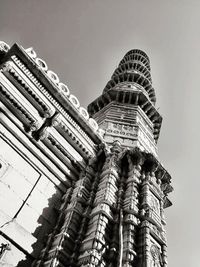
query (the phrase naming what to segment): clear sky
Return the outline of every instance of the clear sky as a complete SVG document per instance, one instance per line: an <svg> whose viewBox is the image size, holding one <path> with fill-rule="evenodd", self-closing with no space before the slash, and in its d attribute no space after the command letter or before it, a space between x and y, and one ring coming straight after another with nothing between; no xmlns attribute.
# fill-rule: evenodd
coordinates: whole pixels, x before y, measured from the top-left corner
<svg viewBox="0 0 200 267"><path fill-rule="evenodd" d="M33 46L39 57L43 58L51 69L57 73L61 81L67 84L73 94L77 96L81 103L85 107L100 94L119 62L127 51L134 48L142 49L149 55L151 62L153 84L157 95L157 107L164 118L158 145L160 158L167 170L171 173L175 190L171 195L174 206L166 210L168 245L168 253L169 267L199 267L200 221L199 196L200 187L199 166L199 151L200 109L199 105L200 95L200 1L190 0L137 0L19 0L0 0L0 39L11 45L16 41L25 48Z"/></svg>

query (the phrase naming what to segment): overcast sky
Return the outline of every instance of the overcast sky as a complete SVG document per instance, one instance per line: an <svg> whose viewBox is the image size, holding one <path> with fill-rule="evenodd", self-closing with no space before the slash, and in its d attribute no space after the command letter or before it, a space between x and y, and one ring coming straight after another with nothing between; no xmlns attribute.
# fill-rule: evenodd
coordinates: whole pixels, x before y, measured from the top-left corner
<svg viewBox="0 0 200 267"><path fill-rule="evenodd" d="M166 210L168 245L168 253L169 267L199 267L200 227L200 218L199 199L200 183L199 168L200 164L199 154L200 144L199 139L200 121L199 117L200 81L200 1L168 0L151 0L56 0L0 0L0 39L11 45L16 41L25 48L33 46L39 57L43 58L51 69L57 73L61 81L67 84L73 94L77 96L84 108L94 99L100 95L103 89L119 62L127 51L134 48L142 49L147 53L151 61L152 77L157 97L157 106L163 118L163 123L158 145L160 158L167 170L171 173L175 190L170 196L174 206Z"/></svg>

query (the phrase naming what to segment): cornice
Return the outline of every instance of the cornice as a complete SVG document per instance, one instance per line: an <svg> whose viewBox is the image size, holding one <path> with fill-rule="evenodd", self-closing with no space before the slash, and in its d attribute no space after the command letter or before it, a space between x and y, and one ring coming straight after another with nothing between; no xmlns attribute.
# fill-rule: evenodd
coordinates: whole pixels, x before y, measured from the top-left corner
<svg viewBox="0 0 200 267"><path fill-rule="evenodd" d="M66 85L60 82L58 77L53 71L49 70L46 64L42 59L38 58L34 50L30 49L24 49L15 43L7 52L1 60L2 64L12 59L18 67L22 69L22 70L31 81L50 101L62 114L64 110L65 111L70 114L71 117L78 122L78 123L90 137L94 142L98 144L102 141L101 134L98 129L97 123L91 118L89 116L84 108L80 106L78 99L74 95L70 94L69 90Z"/></svg>
<svg viewBox="0 0 200 267"><path fill-rule="evenodd" d="M149 119L153 124L154 132L153 131L155 141L157 142L159 135L162 121L162 117L161 116L158 112L154 105L150 102L148 98L142 91L129 89L123 90L122 90L114 88L107 91L107 92L100 96L90 104L88 106L88 111L91 116L95 117L95 114L106 107L109 103L114 102L122 104L134 105L138 105L142 109Z"/></svg>
<svg viewBox="0 0 200 267"><path fill-rule="evenodd" d="M24 68L23 65L21 69L20 70L14 62L9 61L8 60L3 67L2 71L6 77L14 83L15 85L24 96L31 101L31 102L39 112L41 116L46 117L50 117L55 113L55 109L54 107L44 96L38 89L23 73ZM11 58L15 60L15 55Z"/></svg>
<svg viewBox="0 0 200 267"><path fill-rule="evenodd" d="M16 117L22 122L24 126L26 131L34 131L40 128L43 122L43 120L38 116L37 111L30 107L25 99L21 98L19 98L17 94L16 94L12 84L0 73L1 78L0 85L0 92L2 96L1 101L11 110L16 113Z"/></svg>
<svg viewBox="0 0 200 267"><path fill-rule="evenodd" d="M76 123L72 121L70 117L67 117L67 118L60 114L58 114L53 118L51 123L54 128L67 140L69 141L69 142L72 146L76 145L76 147L81 154L87 159L91 157L95 156L96 150L96 146L92 140L81 131Z"/></svg>

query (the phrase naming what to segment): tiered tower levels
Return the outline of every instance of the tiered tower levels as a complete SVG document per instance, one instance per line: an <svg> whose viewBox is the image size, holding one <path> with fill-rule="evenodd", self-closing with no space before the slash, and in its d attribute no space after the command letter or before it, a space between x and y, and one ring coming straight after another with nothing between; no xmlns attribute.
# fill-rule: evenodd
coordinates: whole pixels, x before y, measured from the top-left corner
<svg viewBox="0 0 200 267"><path fill-rule="evenodd" d="M89 113L93 116L100 126L105 132L104 140L108 143L111 143L115 140L120 141L123 146L135 147L136 146L140 147L142 150L146 150L157 155L157 149L156 144L159 136L162 118L155 107L155 101L156 101L154 88L152 87L152 83L150 71L150 64L149 59L143 51L137 50L130 50L124 57L117 68L103 91L103 94L89 105L88 108Z"/></svg>
<svg viewBox="0 0 200 267"><path fill-rule="evenodd" d="M140 88L145 90L147 94L152 102L153 104L156 101L154 89L153 90L150 69L150 64L149 59L145 53L140 50L132 50L127 53L119 64L118 68L115 71L111 79L106 86L104 90L105 93L108 90L112 87L119 83L126 82L130 82L134 84L142 86Z"/></svg>

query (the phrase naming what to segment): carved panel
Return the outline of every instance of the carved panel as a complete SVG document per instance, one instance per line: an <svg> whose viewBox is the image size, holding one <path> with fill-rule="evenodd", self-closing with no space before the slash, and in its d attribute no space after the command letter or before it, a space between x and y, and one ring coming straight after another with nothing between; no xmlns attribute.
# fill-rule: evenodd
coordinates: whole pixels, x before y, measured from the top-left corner
<svg viewBox="0 0 200 267"><path fill-rule="evenodd" d="M157 197L155 196L151 193L150 192L149 201L149 205L151 209L159 215L160 213L160 203Z"/></svg>
<svg viewBox="0 0 200 267"><path fill-rule="evenodd" d="M126 137L132 138L136 138L137 136L137 127L135 126L126 125L118 123L110 122L108 122L108 124L107 128L106 133L114 135L121 137L128 138Z"/></svg>
<svg viewBox="0 0 200 267"><path fill-rule="evenodd" d="M156 146L143 130L140 128L138 131L138 139L141 144L144 148L145 150L151 153L152 153L157 156Z"/></svg>
<svg viewBox="0 0 200 267"><path fill-rule="evenodd" d="M24 126L29 128L29 130L36 130L40 128L43 122L43 120L39 115L37 111L27 100L27 99L20 94L9 80L1 73L0 74L0 80L1 78L0 89L1 101L9 108L24 125Z"/></svg>
<svg viewBox="0 0 200 267"><path fill-rule="evenodd" d="M28 78L15 64L14 62L8 62L7 61L6 66L3 70L4 75L12 82L13 82L24 96L32 102L35 107L39 111L42 116L49 117L53 115L55 111L55 109L53 106L38 89Z"/></svg>
<svg viewBox="0 0 200 267"><path fill-rule="evenodd" d="M85 158L89 158L90 156L94 156L95 152L94 148L94 144L91 139L87 136L83 136L79 130L79 128L74 123L70 121L70 117L68 117L68 120L63 116L60 114L56 116L55 116L52 122L53 127L65 138L69 141L71 145L77 149ZM87 139L85 138L88 137Z"/></svg>
<svg viewBox="0 0 200 267"><path fill-rule="evenodd" d="M152 241L150 245L150 267L161 267L162 265L161 247L156 241Z"/></svg>

